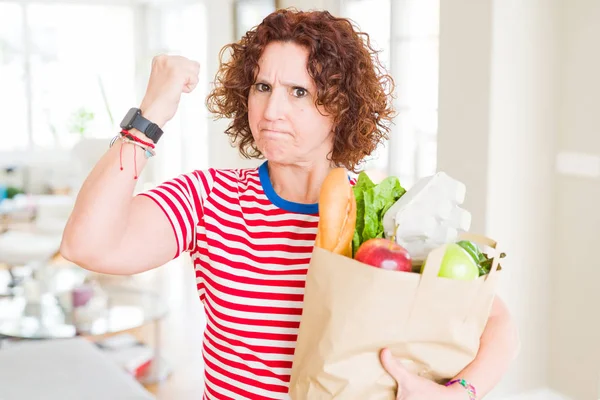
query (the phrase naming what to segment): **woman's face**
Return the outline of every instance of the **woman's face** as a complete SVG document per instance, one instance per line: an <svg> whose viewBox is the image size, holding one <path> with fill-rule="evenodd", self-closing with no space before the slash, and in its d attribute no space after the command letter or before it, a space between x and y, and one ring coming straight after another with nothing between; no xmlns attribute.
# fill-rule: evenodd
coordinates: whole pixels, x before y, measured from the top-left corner
<svg viewBox="0 0 600 400"><path fill-rule="evenodd" d="M325 160L333 145L333 117L324 116L315 105L316 87L307 70L308 50L294 43L272 42L266 46L259 61L259 71L254 84L250 91L248 101L248 115L251 132L258 148L268 161L284 164L311 164Z"/></svg>

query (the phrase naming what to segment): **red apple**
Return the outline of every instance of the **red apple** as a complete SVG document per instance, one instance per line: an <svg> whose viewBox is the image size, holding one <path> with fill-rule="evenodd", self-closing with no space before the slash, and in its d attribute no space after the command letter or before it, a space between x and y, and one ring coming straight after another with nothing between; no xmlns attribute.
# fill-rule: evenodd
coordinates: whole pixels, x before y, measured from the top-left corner
<svg viewBox="0 0 600 400"><path fill-rule="evenodd" d="M411 258L407 250L391 240L383 238L375 238L366 241L359 247L354 257L357 261L383 269L397 271L412 272L412 267Z"/></svg>

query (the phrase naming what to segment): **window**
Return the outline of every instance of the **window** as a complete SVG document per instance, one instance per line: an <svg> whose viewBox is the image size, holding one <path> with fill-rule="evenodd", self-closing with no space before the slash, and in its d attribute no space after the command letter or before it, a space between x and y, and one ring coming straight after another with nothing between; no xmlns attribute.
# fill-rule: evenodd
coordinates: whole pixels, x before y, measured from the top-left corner
<svg viewBox="0 0 600 400"><path fill-rule="evenodd" d="M342 0L342 14L356 22L360 29L370 34L376 45L382 52L380 58L394 79L396 86L396 99L395 106L397 113L391 133L390 141L380 148L368 162L365 168L387 174L399 176L403 185L410 186L421 177L433 174L436 170L437 146L438 69L439 61L439 0ZM389 19L382 19L382 15L390 15Z"/></svg>
<svg viewBox="0 0 600 400"><path fill-rule="evenodd" d="M91 0L82 5L51 0L42 2L0 1L0 116L4 124L0 136L0 158L14 158L19 165L26 162L22 159L28 151L36 150L36 154L62 154L69 157L69 151L83 138L110 138L118 133L120 120L131 107L140 106L150 76L152 56L163 53L184 56L201 62L200 82L194 93L183 96L177 113L165 129L170 140L162 140L160 150L144 175L149 186L189 170L206 168L208 163L207 112L204 103L207 91L206 59L207 37L206 7L204 2L126 2L123 6L114 1ZM104 150L97 149L83 169L90 170Z"/></svg>
<svg viewBox="0 0 600 400"><path fill-rule="evenodd" d="M267 15L276 10L276 0L235 0L235 36L236 40L240 38L250 30L261 22Z"/></svg>
<svg viewBox="0 0 600 400"><path fill-rule="evenodd" d="M183 94L177 112L172 120L165 126L165 135L169 136L168 140L162 140L160 149L152 163L153 170L152 179L155 183L172 178L180 173L208 167L208 137L207 132L209 115L204 102L208 91L207 56L208 36L206 32L207 21L206 17L207 13L205 4L200 2L195 4L148 5L147 14L156 37L148 43L148 59L140 62L140 67L145 71L150 71L152 57L160 53L182 56L201 63L199 83L196 89L190 94ZM143 80L143 89L145 92L148 77Z"/></svg>
<svg viewBox="0 0 600 400"><path fill-rule="evenodd" d="M133 11L132 7L111 5L2 2L0 6L0 104L2 108L3 121L7 121L0 142L0 150L49 149L59 148L68 149L82 137L108 137L115 134L122 111L134 103L135 91L135 63L133 43Z"/></svg>
<svg viewBox="0 0 600 400"><path fill-rule="evenodd" d="M3 126L0 136L0 150L26 149L29 143L27 90L25 76L25 61L23 39L24 41L23 20L24 16L22 7L15 3L0 3L0 114Z"/></svg>

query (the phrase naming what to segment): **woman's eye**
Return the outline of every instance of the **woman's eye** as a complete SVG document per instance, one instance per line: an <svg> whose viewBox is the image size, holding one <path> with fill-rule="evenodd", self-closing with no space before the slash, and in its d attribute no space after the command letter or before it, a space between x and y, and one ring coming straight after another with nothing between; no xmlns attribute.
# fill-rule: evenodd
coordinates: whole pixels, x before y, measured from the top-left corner
<svg viewBox="0 0 600 400"><path fill-rule="evenodd" d="M309 92L305 89L300 87L297 87L293 89L292 93L294 97L300 98L305 97L308 93Z"/></svg>
<svg viewBox="0 0 600 400"><path fill-rule="evenodd" d="M265 92L269 91L269 87L267 84L261 83L256 83L255 86L256 90L260 92Z"/></svg>

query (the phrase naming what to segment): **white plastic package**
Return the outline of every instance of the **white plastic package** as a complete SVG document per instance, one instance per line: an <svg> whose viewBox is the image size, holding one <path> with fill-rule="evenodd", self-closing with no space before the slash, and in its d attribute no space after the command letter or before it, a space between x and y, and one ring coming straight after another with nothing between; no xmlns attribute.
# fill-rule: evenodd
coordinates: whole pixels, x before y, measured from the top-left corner
<svg viewBox="0 0 600 400"><path fill-rule="evenodd" d="M384 234L386 238L391 238L406 249L414 260L423 260L431 250L443 244L455 241L460 233L469 231L471 223L471 214L460 206L464 201L467 189L463 183L452 178L444 172L439 172L434 175L421 179L400 198L386 213L383 218Z"/></svg>

